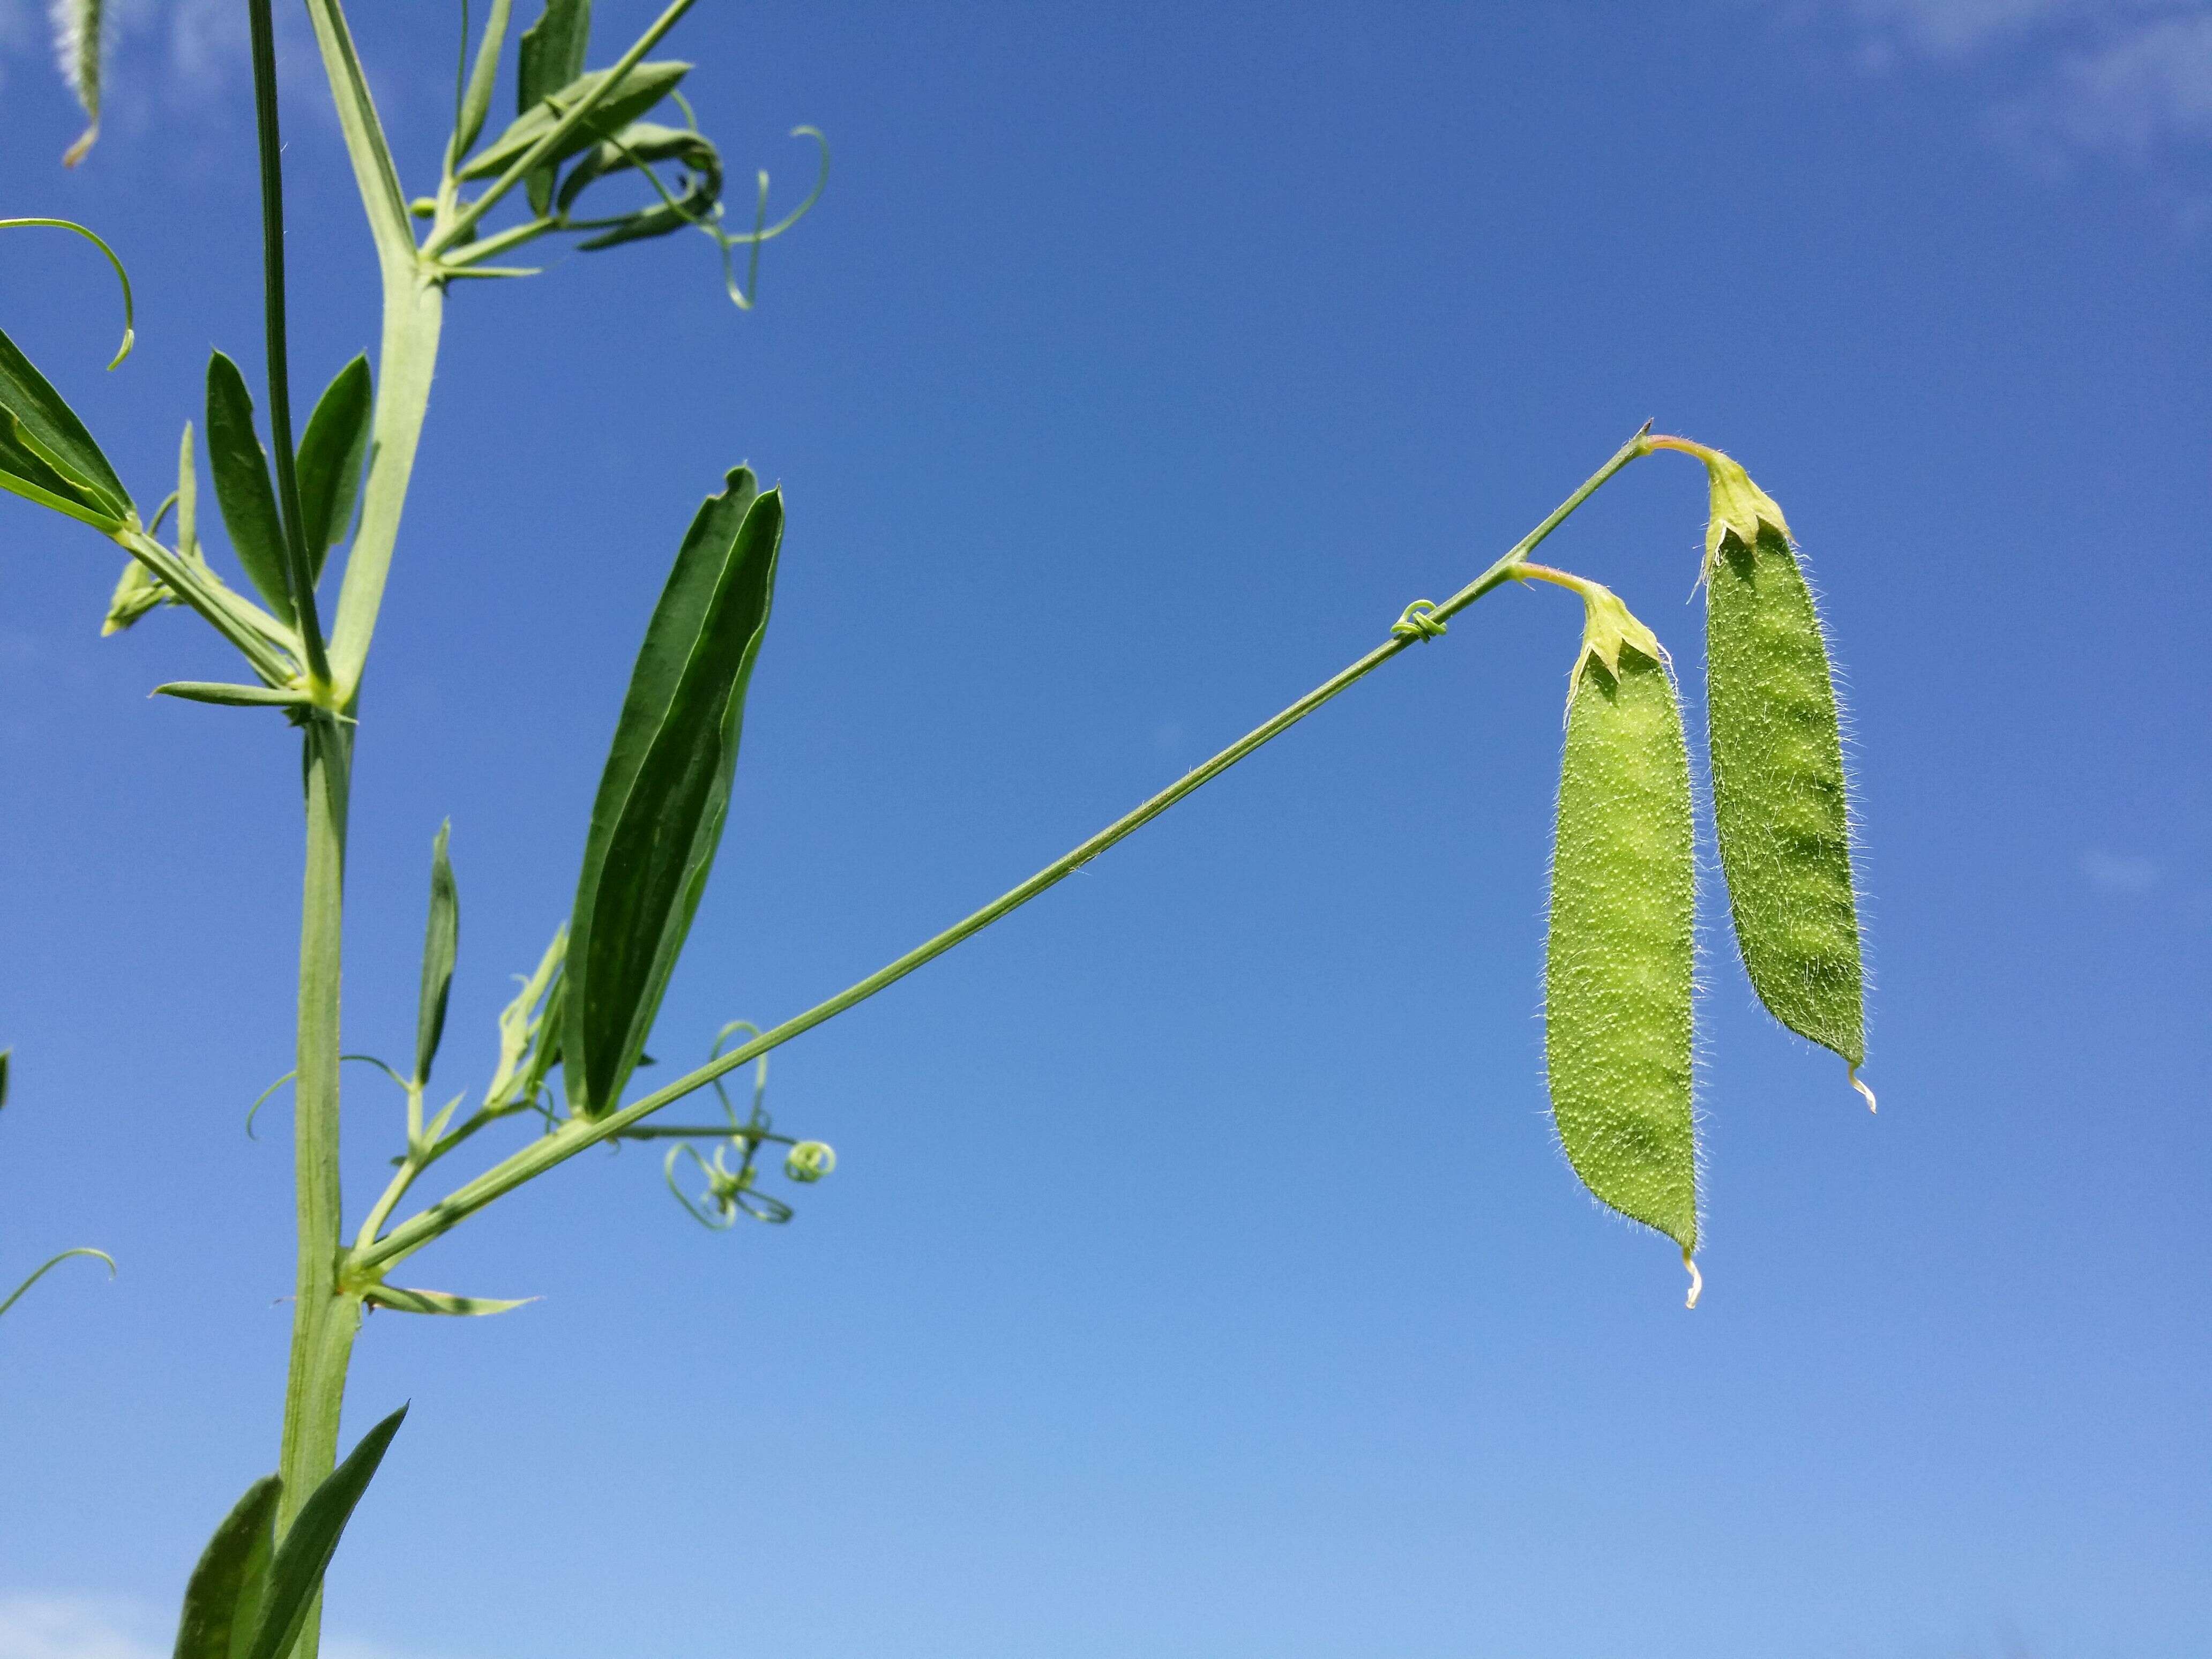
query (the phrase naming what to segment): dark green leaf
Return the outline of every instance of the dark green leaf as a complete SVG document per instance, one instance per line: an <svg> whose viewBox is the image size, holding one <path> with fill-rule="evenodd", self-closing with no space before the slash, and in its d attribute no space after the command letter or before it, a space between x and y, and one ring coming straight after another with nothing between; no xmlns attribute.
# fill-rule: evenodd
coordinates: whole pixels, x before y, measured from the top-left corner
<svg viewBox="0 0 2212 1659"><path fill-rule="evenodd" d="M345 365L319 398L303 433L298 454L298 473L304 529L311 571L319 580L330 549L346 538L350 524L370 434L374 402L370 368L363 354Z"/></svg>
<svg viewBox="0 0 2212 1659"><path fill-rule="evenodd" d="M0 1108L4 1108L7 1098L12 1053L10 1049L0 1049Z"/></svg>
<svg viewBox="0 0 2212 1659"><path fill-rule="evenodd" d="M286 574L283 534L266 455L254 429L252 398L235 363L219 350L211 354L207 375L207 445L216 495L235 552L248 577L275 615L288 624L295 619Z"/></svg>
<svg viewBox="0 0 2212 1659"><path fill-rule="evenodd" d="M27 446L21 425L11 412L0 409L0 488L105 531L113 529L118 522L101 507L87 503L87 497L76 483L57 472L38 454Z"/></svg>
<svg viewBox="0 0 2212 1659"><path fill-rule="evenodd" d="M518 114L526 113L542 100L574 81L584 70L591 17L591 0L548 0L539 21L520 36L519 55ZM556 169L550 166L534 170L525 183L534 214L544 216L550 204Z"/></svg>
<svg viewBox="0 0 2212 1659"><path fill-rule="evenodd" d="M703 502L687 534L641 646L595 803L570 931L564 1039L567 1091L572 1109L592 1114L614 1106L642 1049L708 878L723 826L738 755L746 685L768 621L783 521L780 492L760 493L750 469L730 471L725 492Z"/></svg>
<svg viewBox="0 0 2212 1659"><path fill-rule="evenodd" d="M119 525L133 510L130 495L81 421L3 331L0 333L0 407L14 418L4 449L0 449L0 472L11 473L40 491L62 498L47 505L73 502L82 510L71 514L92 522ZM58 491L30 472L21 471L13 456L27 452L64 485ZM27 494L3 476L0 476L0 485Z"/></svg>
<svg viewBox="0 0 2212 1659"><path fill-rule="evenodd" d="M459 920L457 887L448 856L449 821L434 837L429 907L424 947L419 1001L417 1043L414 1081L418 1089L428 1082L441 1036L457 951Z"/></svg>
<svg viewBox="0 0 2212 1659"><path fill-rule="evenodd" d="M283 1485L274 1474L254 1482L214 1533L187 1583L173 1659L246 1659L268 1588L274 1544L274 1521Z"/></svg>
<svg viewBox="0 0 2212 1659"><path fill-rule="evenodd" d="M305 1503L277 1549L269 1577L270 1589L251 1648L239 1659L283 1659L300 1632L349 1516L407 1413L404 1405L374 1427Z"/></svg>
<svg viewBox="0 0 2212 1659"><path fill-rule="evenodd" d="M544 160L554 164L618 131L673 91L691 65L672 61L640 63ZM494 142L468 162L459 176L469 179L499 175L551 131L612 72L604 70L586 73L533 104Z"/></svg>

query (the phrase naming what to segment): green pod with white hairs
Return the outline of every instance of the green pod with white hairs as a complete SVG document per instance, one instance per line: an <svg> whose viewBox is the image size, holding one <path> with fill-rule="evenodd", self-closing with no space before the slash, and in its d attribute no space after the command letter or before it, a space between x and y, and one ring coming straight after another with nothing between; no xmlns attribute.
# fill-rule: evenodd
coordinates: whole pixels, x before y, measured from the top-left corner
<svg viewBox="0 0 2212 1659"><path fill-rule="evenodd" d="M1781 511L1728 456L1705 452L1713 501L1706 545L1708 711L1716 828L1735 938L1749 978L1762 1003L1786 1027L1840 1055L1855 1075L1864 1058L1863 972L1838 702L1821 623Z"/></svg>
<svg viewBox="0 0 2212 1659"><path fill-rule="evenodd" d="M1687 1258L1698 1243L1697 1154L1692 1107L1692 1017L1695 872L1687 754L1674 686L1656 639L1602 586L1566 578L1585 601L1586 625L1568 706L1552 877L1546 980L1546 1060L1555 1125L1569 1161L1591 1192L1608 1206L1674 1239Z"/></svg>

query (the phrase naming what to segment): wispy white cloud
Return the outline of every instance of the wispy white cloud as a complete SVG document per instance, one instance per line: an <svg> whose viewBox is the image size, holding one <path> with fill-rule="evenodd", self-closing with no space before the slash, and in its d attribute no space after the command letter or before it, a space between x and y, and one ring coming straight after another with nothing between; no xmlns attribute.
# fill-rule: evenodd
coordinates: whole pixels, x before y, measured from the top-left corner
<svg viewBox="0 0 2212 1659"><path fill-rule="evenodd" d="M0 1595L0 1659L167 1659L173 1635L167 1622L143 1603L116 1598L19 1594ZM321 1650L327 1659L422 1659L420 1656L338 1632L325 1638Z"/></svg>
<svg viewBox="0 0 2212 1659"><path fill-rule="evenodd" d="M2168 0L1844 0L1844 7L1878 42L1884 40L1934 55L1960 55L2087 16L2139 13L2164 6Z"/></svg>
<svg viewBox="0 0 2212 1659"><path fill-rule="evenodd" d="M0 1597L0 1659L161 1659L162 1649L150 1632L144 1610L125 1602L82 1597L15 1595Z"/></svg>
<svg viewBox="0 0 2212 1659"><path fill-rule="evenodd" d="M105 24L107 103L103 124L127 131L145 130L166 117L204 115L214 108L229 109L246 119L240 92L251 76L246 9L232 0L109 0ZM49 0L0 0L0 56L8 76L53 73ZM316 59L307 26L295 7L283 7L276 13L280 64L288 75L313 70Z"/></svg>
<svg viewBox="0 0 2212 1659"><path fill-rule="evenodd" d="M2095 891L2112 896L2133 897L2146 895L2158 885L2162 872L2157 862L2142 856L2116 854L2099 849L2082 853L2078 864L2083 874Z"/></svg>
<svg viewBox="0 0 2212 1659"><path fill-rule="evenodd" d="M1860 65L1879 74L1918 66L1974 74L1998 89L1984 94L1986 123L1993 137L2039 164L2061 167L2086 159L2138 167L2202 161L2212 144L2212 0L1814 0L1789 8L1798 17L1843 30Z"/></svg>

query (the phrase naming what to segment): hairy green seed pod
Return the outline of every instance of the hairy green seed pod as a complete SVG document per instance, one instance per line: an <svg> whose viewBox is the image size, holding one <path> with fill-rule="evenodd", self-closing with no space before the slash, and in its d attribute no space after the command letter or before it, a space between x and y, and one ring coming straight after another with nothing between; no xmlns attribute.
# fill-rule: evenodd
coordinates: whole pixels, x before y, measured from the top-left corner
<svg viewBox="0 0 2212 1659"><path fill-rule="evenodd" d="M1692 1107L1692 1006L1695 877L1688 763L1677 701L1656 638L1604 587L1577 582L1586 603L1586 631L1570 696L1553 864L1546 987L1546 1057L1554 1122L1574 1170L1601 1201L1694 1251L1698 1237L1697 1163Z"/></svg>
<svg viewBox="0 0 2212 1659"><path fill-rule="evenodd" d="M1737 942L1751 982L1765 1006L1787 1027L1839 1054L1855 1073L1864 1059L1863 969L1837 699L1820 623L1779 508L1725 455L1706 455L1712 499L1706 563L1710 743L1718 846Z"/></svg>

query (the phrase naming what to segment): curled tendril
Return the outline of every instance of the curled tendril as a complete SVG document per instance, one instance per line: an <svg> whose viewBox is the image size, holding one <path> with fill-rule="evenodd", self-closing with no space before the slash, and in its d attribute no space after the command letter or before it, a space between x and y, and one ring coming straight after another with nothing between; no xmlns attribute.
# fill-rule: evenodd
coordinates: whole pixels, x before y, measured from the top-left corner
<svg viewBox="0 0 2212 1659"><path fill-rule="evenodd" d="M253 1129L254 1120L260 1108L284 1085L297 1079L297 1070L294 1069L284 1073L272 1082L251 1104L243 1126L248 1139L258 1139ZM404 1091L409 1086L388 1064L377 1057L363 1054L346 1054L340 1056L341 1060L370 1064L376 1066Z"/></svg>
<svg viewBox="0 0 2212 1659"><path fill-rule="evenodd" d="M1394 638L1423 641L1443 635L1448 630L1448 624L1435 615L1437 607L1434 601L1421 599L1408 605L1389 631Z"/></svg>
<svg viewBox="0 0 2212 1659"><path fill-rule="evenodd" d="M758 1190L758 1156L763 1145L778 1145L789 1148L782 1165L785 1176L797 1184L812 1184L835 1169L836 1152L821 1140L796 1141L775 1132L764 1104L769 1057L758 1057L749 1111L742 1121L720 1079L712 1084L726 1115L725 1126L641 1126L631 1138L675 1139L664 1160L664 1175L672 1194L692 1218L714 1231L731 1229L740 1215L770 1224L781 1224L793 1218L793 1206ZM709 1058L721 1054L733 1036L758 1036L759 1028L748 1021L735 1021L717 1033ZM681 1182L679 1165L686 1158L704 1188L695 1196ZM699 1147L706 1142L716 1143L710 1157Z"/></svg>
<svg viewBox="0 0 2212 1659"><path fill-rule="evenodd" d="M37 227L64 228L76 233L92 241L106 256L117 274L121 287L126 319L120 348L107 367L111 372L128 358L135 343L135 318L131 288L127 271L118 256L100 235L83 225L65 219L39 217L0 219L0 228Z"/></svg>
<svg viewBox="0 0 2212 1659"><path fill-rule="evenodd" d="M835 1151L826 1142L806 1140L795 1144L787 1155L784 1168L787 1177L799 1184L811 1184L819 1181L834 1170L836 1162Z"/></svg>
<svg viewBox="0 0 2212 1659"><path fill-rule="evenodd" d="M690 1141L680 1142L672 1147L665 1161L665 1175L672 1191L690 1215L711 1230L726 1231L733 1226L739 1213L766 1223L780 1224L793 1218L791 1206L755 1190L757 1173L754 1161L759 1140L742 1134L715 1148L712 1159L703 1157ZM706 1191L695 1201L678 1181L678 1162L687 1156L707 1183ZM730 1169L726 1158L732 1147L742 1148L738 1168Z"/></svg>
<svg viewBox="0 0 2212 1659"><path fill-rule="evenodd" d="M755 227L748 233L731 233L723 225L725 210L720 201L710 203L703 212L694 210L670 191L650 165L614 134L604 140L647 179L669 212L714 240L721 258L726 292L739 310L751 310L757 295L760 245L788 231L817 204L827 186L830 151L825 134L810 125L791 129L790 137L811 137L818 146L818 167L813 188L797 207L771 226L766 221L770 181L766 169L757 171L757 194ZM750 247L744 285L736 281L732 249L740 246ZM691 133L699 132L696 117L688 101L674 94ZM627 221L586 222L569 228L595 228Z"/></svg>
<svg viewBox="0 0 2212 1659"><path fill-rule="evenodd" d="M3 1301L0 1301L0 1315L4 1315L45 1274L63 1261L73 1257L82 1256L96 1258L107 1265L112 1280L117 1271L114 1260L104 1251L88 1247L77 1247L62 1251L51 1258L34 1271Z"/></svg>

